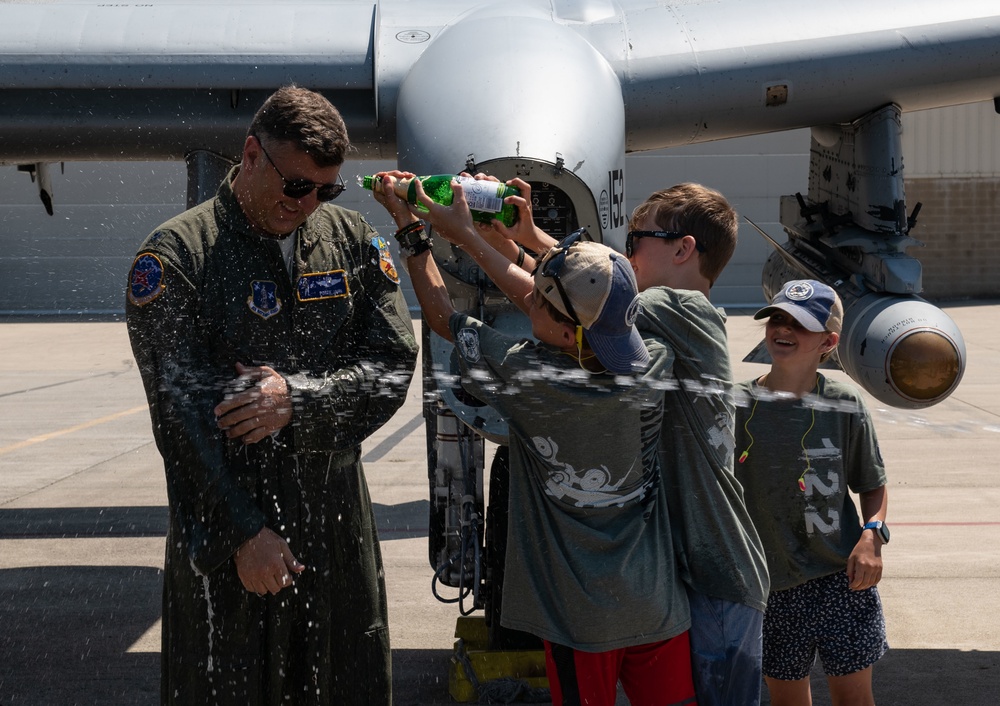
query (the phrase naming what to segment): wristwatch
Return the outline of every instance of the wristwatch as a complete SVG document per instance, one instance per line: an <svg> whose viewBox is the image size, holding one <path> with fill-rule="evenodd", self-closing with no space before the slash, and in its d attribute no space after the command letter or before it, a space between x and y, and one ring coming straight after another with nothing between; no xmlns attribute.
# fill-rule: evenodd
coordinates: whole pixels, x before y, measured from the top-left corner
<svg viewBox="0 0 1000 706"><path fill-rule="evenodd" d="M873 529L877 535L881 540L883 544L889 544L890 533L887 525L883 521L875 520L864 525L863 530Z"/></svg>

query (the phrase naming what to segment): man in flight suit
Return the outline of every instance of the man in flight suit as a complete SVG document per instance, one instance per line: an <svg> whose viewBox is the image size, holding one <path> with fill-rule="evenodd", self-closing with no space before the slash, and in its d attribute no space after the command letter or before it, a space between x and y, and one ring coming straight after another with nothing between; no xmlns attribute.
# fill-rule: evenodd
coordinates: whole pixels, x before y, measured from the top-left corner
<svg viewBox="0 0 1000 706"><path fill-rule="evenodd" d="M127 294L127 328L149 402L154 436L165 465L170 519L164 565L161 703L181 705L390 704L391 673L383 569L371 503L360 459L360 443L388 420L402 403L415 365L417 345L386 241L356 212L326 204L344 189L339 173L350 142L340 113L320 94L290 85L275 92L255 115L244 144L241 162L229 172L214 198L166 222L144 241L131 268Z"/></svg>

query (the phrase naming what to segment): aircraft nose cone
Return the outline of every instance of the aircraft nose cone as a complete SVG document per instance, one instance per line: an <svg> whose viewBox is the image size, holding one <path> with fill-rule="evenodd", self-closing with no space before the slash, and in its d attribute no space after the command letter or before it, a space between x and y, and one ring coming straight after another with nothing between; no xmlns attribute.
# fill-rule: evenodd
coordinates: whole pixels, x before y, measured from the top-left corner
<svg viewBox="0 0 1000 706"><path fill-rule="evenodd" d="M962 373L961 355L951 340L936 331L914 331L901 339L890 353L887 367L891 383L900 393L916 401L930 402L946 395L955 387Z"/></svg>

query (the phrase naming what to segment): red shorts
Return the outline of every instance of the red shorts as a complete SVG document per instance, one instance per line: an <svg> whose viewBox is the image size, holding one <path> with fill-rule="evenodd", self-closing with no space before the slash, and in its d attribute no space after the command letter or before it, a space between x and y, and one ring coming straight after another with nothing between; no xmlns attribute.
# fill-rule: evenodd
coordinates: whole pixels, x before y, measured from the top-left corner
<svg viewBox="0 0 1000 706"><path fill-rule="evenodd" d="M614 706L617 696L617 684L620 679L631 706L690 706L696 704L691 665L689 635L687 631L675 637L664 641L596 653L582 651L545 641L546 670L554 706Z"/></svg>

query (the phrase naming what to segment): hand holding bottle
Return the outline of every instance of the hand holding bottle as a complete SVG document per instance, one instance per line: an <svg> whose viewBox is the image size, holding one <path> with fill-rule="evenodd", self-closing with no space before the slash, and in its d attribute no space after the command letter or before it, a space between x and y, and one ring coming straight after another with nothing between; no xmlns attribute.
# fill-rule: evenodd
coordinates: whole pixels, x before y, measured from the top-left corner
<svg viewBox="0 0 1000 706"><path fill-rule="evenodd" d="M542 254L559 241L536 226L533 221L531 203L531 185L519 178L514 178L507 184L519 191L521 195L512 195L505 198L505 203L515 207L518 213L518 218L513 226L508 226L499 221L494 221L492 227L496 232L526 249L537 254Z"/></svg>
<svg viewBox="0 0 1000 706"><path fill-rule="evenodd" d="M384 172L380 172L372 177L371 189L374 199L384 207L393 219L399 229L419 219L411 211L410 206L406 200L398 195L396 187L399 180L414 178L414 173L397 170L390 170Z"/></svg>
<svg viewBox="0 0 1000 706"><path fill-rule="evenodd" d="M416 179L411 183L417 205L410 208L415 213L420 213L432 226L435 234L460 247L464 247L481 239L477 233L473 216L470 210L462 184L458 182L451 183L452 197L450 205L442 205L433 197L427 194L420 179Z"/></svg>
<svg viewBox="0 0 1000 706"><path fill-rule="evenodd" d="M508 225L513 225L518 215L516 208L503 202L506 196L518 194L517 189L495 180L485 179L476 179L464 172L460 175L435 175L418 177L408 176L397 179L394 187L397 195L410 203L418 206L419 211L418 216L422 216L425 210L416 198L415 179L420 180L427 195L437 203L444 205L452 204L452 186L456 181L462 185L474 221L490 224L496 218ZM362 177L360 183L362 187L373 191L378 183L378 174Z"/></svg>

